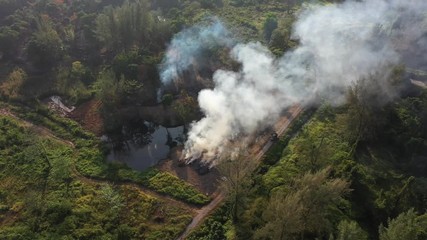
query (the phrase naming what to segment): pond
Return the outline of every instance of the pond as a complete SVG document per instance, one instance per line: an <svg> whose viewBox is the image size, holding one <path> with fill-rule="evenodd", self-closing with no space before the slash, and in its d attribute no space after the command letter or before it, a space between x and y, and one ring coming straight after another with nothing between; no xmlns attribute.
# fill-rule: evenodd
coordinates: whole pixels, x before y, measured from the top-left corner
<svg viewBox="0 0 427 240"><path fill-rule="evenodd" d="M169 128L147 122L145 122L138 127L123 126L120 132L115 134L110 134L103 138L109 143L111 150L107 158L108 161L113 162L117 161L125 164L133 169L142 171L157 164L161 160L167 158L171 148L182 142L184 137L184 130L183 126L173 127Z"/></svg>

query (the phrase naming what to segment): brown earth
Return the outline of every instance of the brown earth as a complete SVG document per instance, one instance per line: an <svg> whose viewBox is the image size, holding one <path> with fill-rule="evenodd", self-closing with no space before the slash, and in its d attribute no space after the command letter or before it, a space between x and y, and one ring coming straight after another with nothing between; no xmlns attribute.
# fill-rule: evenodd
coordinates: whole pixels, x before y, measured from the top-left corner
<svg viewBox="0 0 427 240"><path fill-rule="evenodd" d="M217 208L219 207L225 197L226 193L222 192L218 187L213 196L213 200L207 205L198 210L196 215L183 233L176 240L183 240L187 238L191 231L195 229L203 223L204 219ZM255 143L250 144L248 152L253 157L257 163L261 162L265 154L273 144L268 133L265 133L254 139ZM290 125L293 120L300 114L303 109L300 105L294 105L288 109L276 123L272 129L277 135L279 137L283 136L283 135ZM200 185L203 185L203 181L208 181L200 177ZM212 182L207 182L206 184L212 184ZM219 177L217 174L217 180Z"/></svg>
<svg viewBox="0 0 427 240"><path fill-rule="evenodd" d="M191 164L187 164L183 165L179 163L182 153L184 147L180 146L172 149L169 155L169 158L162 161L158 164L157 168L163 171L167 171L180 178L186 181L195 186L198 190L207 195L211 196L217 191L218 187L219 174L217 170L213 168L208 172L202 175L200 174L198 169L200 166L195 161Z"/></svg>
<svg viewBox="0 0 427 240"><path fill-rule="evenodd" d="M68 114L68 117L80 123L84 129L93 133L97 136L102 136L104 129L104 122L100 112L102 106L102 102L96 99L92 99L84 103L76 108L75 110Z"/></svg>

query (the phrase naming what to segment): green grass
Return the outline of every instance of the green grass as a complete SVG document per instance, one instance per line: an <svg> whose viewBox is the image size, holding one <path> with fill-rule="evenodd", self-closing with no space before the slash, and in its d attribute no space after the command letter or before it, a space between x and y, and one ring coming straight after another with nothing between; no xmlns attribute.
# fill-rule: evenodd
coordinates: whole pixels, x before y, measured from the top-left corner
<svg viewBox="0 0 427 240"><path fill-rule="evenodd" d="M153 189L161 193L170 195L174 197L194 204L201 205L207 204L210 200L210 198L196 190L189 184L181 180L178 181L175 176L167 172L159 172L148 180L148 187Z"/></svg>
<svg viewBox="0 0 427 240"><path fill-rule="evenodd" d="M132 186L95 182L77 176L73 173L72 166L75 155L75 149L62 142L47 136L39 136L24 123L11 117L0 116L0 220L0 239L153 239L157 236L161 236L165 239L175 239L191 220L191 213L186 209L171 205L159 199L145 194Z"/></svg>
<svg viewBox="0 0 427 240"><path fill-rule="evenodd" d="M193 186L178 178L166 172L161 172L153 168L143 172L133 170L122 164L114 164L105 162L106 154L105 147L93 134L89 133L83 129L77 123L72 120L60 117L50 112L49 110L38 104L31 107L16 106L12 109L18 113L19 117L51 130L54 134L60 138L73 142L76 148L74 164L78 172L87 177L109 180L115 182L133 182L158 192L192 204L201 205L208 203L211 199L199 191Z"/></svg>
<svg viewBox="0 0 427 240"><path fill-rule="evenodd" d="M187 239L189 240L210 239L234 239L232 238L226 238L228 230L229 231L231 230L227 228L227 224L230 220L228 212L229 205L225 204L215 210L200 226L192 231L189 235Z"/></svg>

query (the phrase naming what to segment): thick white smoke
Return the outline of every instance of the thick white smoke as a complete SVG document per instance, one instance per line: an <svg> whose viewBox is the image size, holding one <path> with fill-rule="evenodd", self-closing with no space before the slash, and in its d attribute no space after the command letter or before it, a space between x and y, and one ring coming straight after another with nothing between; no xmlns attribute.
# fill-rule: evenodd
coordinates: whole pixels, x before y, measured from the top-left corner
<svg viewBox="0 0 427 240"><path fill-rule="evenodd" d="M399 51L415 42L419 43L423 36L427 33L426 22L427 4L422 0L368 0L364 1L350 1L334 5L310 5L300 15L293 28L293 37L299 40L299 46L278 59L272 55L267 48L258 43L236 44L231 52L231 56L243 66L239 72L219 70L212 76L216 88L201 90L198 100L205 117L199 121L192 124L185 147L185 156L189 161L200 158L203 154L203 160L211 163L219 155L223 153L230 141L242 136L247 136L274 123L278 118L281 112L292 104L310 102L320 97L328 100L335 104L341 103L346 89L359 79L380 73L384 77L383 88L388 89L386 77L389 73L387 67L401 62Z"/></svg>

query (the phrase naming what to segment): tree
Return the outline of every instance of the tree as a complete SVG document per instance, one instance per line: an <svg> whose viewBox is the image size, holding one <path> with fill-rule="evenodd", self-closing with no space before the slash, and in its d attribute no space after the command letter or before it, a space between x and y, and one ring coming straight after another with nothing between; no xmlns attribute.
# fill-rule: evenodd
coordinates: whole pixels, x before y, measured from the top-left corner
<svg viewBox="0 0 427 240"><path fill-rule="evenodd" d="M15 11L27 3L23 0L0 0L0 18L5 17L11 14Z"/></svg>
<svg viewBox="0 0 427 240"><path fill-rule="evenodd" d="M268 239L268 237L279 240L286 239L290 239L290 236L297 235L304 230L302 227L303 225L301 216L303 212L303 206L299 202L300 200L298 196L294 194L290 195L287 195L282 192L277 192L271 196L271 197L267 207L262 216L266 223L262 228L257 230L255 234L255 239Z"/></svg>
<svg viewBox="0 0 427 240"><path fill-rule="evenodd" d="M376 139L385 121L383 109L381 107L383 102L385 102L388 96L383 91L385 90L376 90L381 88L381 84L375 76L370 76L369 78L360 80L348 90L346 102L348 106L347 129L349 141L353 146L350 154L354 154L357 147L360 141L371 141Z"/></svg>
<svg viewBox="0 0 427 240"><path fill-rule="evenodd" d="M237 222L239 217L240 211L244 205L244 199L250 186L250 174L254 169L256 165L254 159L246 157L243 153L239 153L237 157L221 161L217 167L222 177L221 185L224 191L227 195L231 205L230 213L234 222Z"/></svg>
<svg viewBox="0 0 427 240"><path fill-rule="evenodd" d="M287 13L289 14L294 6L295 5L299 2L296 0L284 0L284 2L287 7Z"/></svg>
<svg viewBox="0 0 427 240"><path fill-rule="evenodd" d="M129 49L144 42L151 34L158 34L153 29L154 23L154 19L149 10L149 3L145 0L138 0L133 2L125 1L121 6L114 8L110 6L105 9L96 19L96 28L95 32L98 39L107 49L116 51Z"/></svg>
<svg viewBox="0 0 427 240"><path fill-rule="evenodd" d="M113 71L103 70L99 75L96 81L93 86L94 89L96 93L96 95L105 105L114 106L118 104L120 100L120 98L117 85L117 81L115 77L115 75Z"/></svg>
<svg viewBox="0 0 427 240"><path fill-rule="evenodd" d="M195 115L198 108L198 106L196 100L183 90L182 92L181 90L180 98L176 101L173 103L173 107L174 111L178 113L178 114L182 120L185 126L190 118Z"/></svg>
<svg viewBox="0 0 427 240"><path fill-rule="evenodd" d="M123 75L119 78L116 78L115 73L110 70L103 70L99 75L96 81L93 86L94 89L98 98L103 102L105 106L116 107L121 104L130 102L134 103L140 99L138 98L142 95L143 85L139 82L135 80L130 80L126 79Z"/></svg>
<svg viewBox="0 0 427 240"><path fill-rule="evenodd" d="M10 27L1 27L0 30L0 52L3 53L3 58L7 59L11 57L12 57L15 52L18 45L19 36L19 32L14 30Z"/></svg>
<svg viewBox="0 0 427 240"><path fill-rule="evenodd" d="M368 236L366 232L356 223L358 222L344 220L339 223L338 228L337 240L367 240Z"/></svg>
<svg viewBox="0 0 427 240"><path fill-rule="evenodd" d="M38 22L38 31L34 33L27 45L27 53L29 58L32 62L34 66L42 69L46 69L51 67L57 63L61 59L63 55L63 44L61 39L56 31L52 26L49 20L42 18Z"/></svg>
<svg viewBox="0 0 427 240"><path fill-rule="evenodd" d="M102 186L101 191L101 201L102 205L106 207L106 213L111 219L116 220L119 216L119 214L124 205L123 200L119 193L118 192L114 190L112 186L108 184L106 184Z"/></svg>
<svg viewBox="0 0 427 240"><path fill-rule="evenodd" d="M283 29L277 28L272 32L269 43L270 48L271 48L274 50L280 50L281 54L282 53L287 49L289 48L288 43L289 38L289 34L288 31Z"/></svg>
<svg viewBox="0 0 427 240"><path fill-rule="evenodd" d="M116 55L113 61L113 62L112 66L117 78L123 75L127 79L137 80L138 70L138 64L140 64L142 60L142 59L138 52L134 50L130 51L121 53Z"/></svg>
<svg viewBox="0 0 427 240"><path fill-rule="evenodd" d="M7 80L0 85L0 93L8 98L15 98L19 96L19 92L22 85L26 80L27 79L27 75L25 71L21 68L17 68L11 72L8 77Z"/></svg>
<svg viewBox="0 0 427 240"><path fill-rule="evenodd" d="M338 205L343 200L343 196L350 191L348 182L342 179L328 179L331 170L328 168L316 173L308 173L296 180L294 185L286 191L278 191L271 197L266 209L262 215L266 223L263 227L257 230L255 235L257 239L268 239L271 237L274 239L290 239L299 235L303 239L305 234L312 236L322 237L325 233L330 232L335 218L334 213L339 212Z"/></svg>
<svg viewBox="0 0 427 240"><path fill-rule="evenodd" d="M388 227L380 226L379 231L379 240L416 240L427 239L427 214L425 214L418 216L414 210L415 209L411 209L406 212L402 213L394 219L388 219Z"/></svg>
<svg viewBox="0 0 427 240"><path fill-rule="evenodd" d="M271 14L269 14L264 22L263 27L263 31L264 37L267 42L270 42L271 36L274 30L278 27L278 23L277 18L275 15Z"/></svg>

